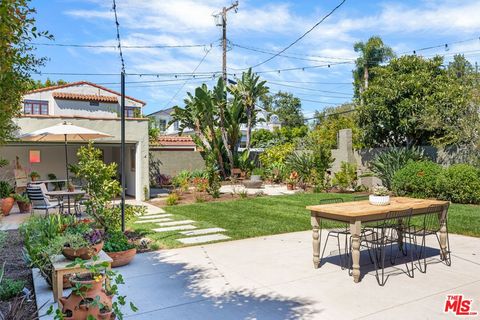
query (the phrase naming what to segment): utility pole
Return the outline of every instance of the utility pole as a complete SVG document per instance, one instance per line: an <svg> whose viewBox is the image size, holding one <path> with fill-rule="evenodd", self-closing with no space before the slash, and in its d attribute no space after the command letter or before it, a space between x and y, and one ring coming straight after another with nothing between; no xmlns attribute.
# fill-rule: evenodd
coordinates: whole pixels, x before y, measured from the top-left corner
<svg viewBox="0 0 480 320"><path fill-rule="evenodd" d="M121 150L120 161L121 183L121 229L123 233L125 230L125 184L126 180L125 173L125 72L122 68L121 77L121 101L120 106L121 110L120 115L121 113Z"/></svg>
<svg viewBox="0 0 480 320"><path fill-rule="evenodd" d="M236 1L229 7L223 7L222 11L219 15L221 16L222 22L221 20L222 32L222 49L223 53L222 66L222 73L223 79L226 85L228 84L227 81L228 81L227 76L227 12L233 9L236 13L238 10L238 1Z"/></svg>

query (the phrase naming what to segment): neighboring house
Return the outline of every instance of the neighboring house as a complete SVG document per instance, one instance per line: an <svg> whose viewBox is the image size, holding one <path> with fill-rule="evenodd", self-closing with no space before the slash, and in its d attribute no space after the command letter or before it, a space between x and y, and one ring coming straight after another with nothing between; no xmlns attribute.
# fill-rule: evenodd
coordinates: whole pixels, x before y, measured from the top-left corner
<svg viewBox="0 0 480 320"><path fill-rule="evenodd" d="M31 91L24 95L23 106L23 115L15 120L19 128L18 136L67 121L75 125L103 132L113 136L110 138L95 140L95 145L101 149L105 163L120 163L120 136L121 124L119 116L120 112L120 93L90 82L81 81L61 85L43 88ZM125 127L127 148L125 160L127 195L133 196L138 200L143 199L149 188L148 171L148 119L142 117L142 107L147 103L126 95L125 108L127 118ZM54 173L58 179L65 179L65 158L63 144L46 142L26 142L16 141L0 148L1 158L6 158L13 165L15 158L18 157L21 165L28 170L39 172L42 180L47 178L47 174ZM77 159L76 155L78 148L85 143L70 143L68 149L69 163L75 163Z"/></svg>

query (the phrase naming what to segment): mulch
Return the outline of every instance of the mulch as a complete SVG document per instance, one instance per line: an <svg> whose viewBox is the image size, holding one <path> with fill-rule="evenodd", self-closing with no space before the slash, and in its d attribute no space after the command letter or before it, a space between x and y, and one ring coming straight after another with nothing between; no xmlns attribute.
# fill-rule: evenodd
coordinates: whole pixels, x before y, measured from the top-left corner
<svg viewBox="0 0 480 320"><path fill-rule="evenodd" d="M5 272L4 277L19 280L24 280L26 283L25 287L31 292L30 301L25 300L25 302L22 307L22 314L25 315L25 319L37 314L37 309L35 301L32 272L25 262L22 251L23 245L23 240L18 231L16 230L7 231L7 236L3 245L0 249L0 267L5 261ZM9 304L13 301L13 297L10 301L0 301L0 312L5 313L9 308Z"/></svg>

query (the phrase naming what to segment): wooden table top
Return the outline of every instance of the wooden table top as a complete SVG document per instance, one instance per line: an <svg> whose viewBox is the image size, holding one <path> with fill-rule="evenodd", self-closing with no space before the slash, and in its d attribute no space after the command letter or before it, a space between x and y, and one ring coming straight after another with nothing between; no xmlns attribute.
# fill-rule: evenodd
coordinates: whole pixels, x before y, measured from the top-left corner
<svg viewBox="0 0 480 320"><path fill-rule="evenodd" d="M414 213L421 213L422 209L425 209L433 205L449 205L448 201L429 199L420 199L404 197L392 197L389 205L379 206L371 205L368 200L362 201L356 201L309 206L305 207L311 211L312 216L317 216L342 221L366 220L370 220L383 215L390 211L405 210L411 208L413 209Z"/></svg>
<svg viewBox="0 0 480 320"><path fill-rule="evenodd" d="M64 256L61 253L60 255L56 255L51 258L51 261L53 265L53 269L57 271L62 270L66 270L79 268L77 264L75 267L66 267L69 265L73 263L73 261L69 260ZM98 255L99 260L95 261L95 262L91 259L85 264L87 264L91 263L96 265L105 262L112 263L113 260L111 259L102 249Z"/></svg>

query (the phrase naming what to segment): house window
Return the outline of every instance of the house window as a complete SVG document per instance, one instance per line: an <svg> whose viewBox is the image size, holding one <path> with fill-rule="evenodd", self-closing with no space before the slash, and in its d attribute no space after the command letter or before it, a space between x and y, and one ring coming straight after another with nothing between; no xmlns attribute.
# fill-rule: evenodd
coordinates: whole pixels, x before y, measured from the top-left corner
<svg viewBox="0 0 480 320"><path fill-rule="evenodd" d="M161 132L162 130L162 132L166 130L167 124L167 123L166 119L159 119L159 128Z"/></svg>
<svg viewBox="0 0 480 320"><path fill-rule="evenodd" d="M89 102L90 106L99 106L99 101L91 101Z"/></svg>
<svg viewBox="0 0 480 320"><path fill-rule="evenodd" d="M176 121L174 123L174 130L178 131L179 129L179 123L180 122Z"/></svg>
<svg viewBox="0 0 480 320"><path fill-rule="evenodd" d="M24 102L24 114L41 115L48 115L48 101L41 101L27 100L25 101Z"/></svg>
<svg viewBox="0 0 480 320"><path fill-rule="evenodd" d="M40 163L41 161L41 159L40 150L29 150L29 162L32 163Z"/></svg>
<svg viewBox="0 0 480 320"><path fill-rule="evenodd" d="M129 118L133 118L136 117L136 112L139 112L135 110L137 108L133 107L126 107L125 110L125 116Z"/></svg>

